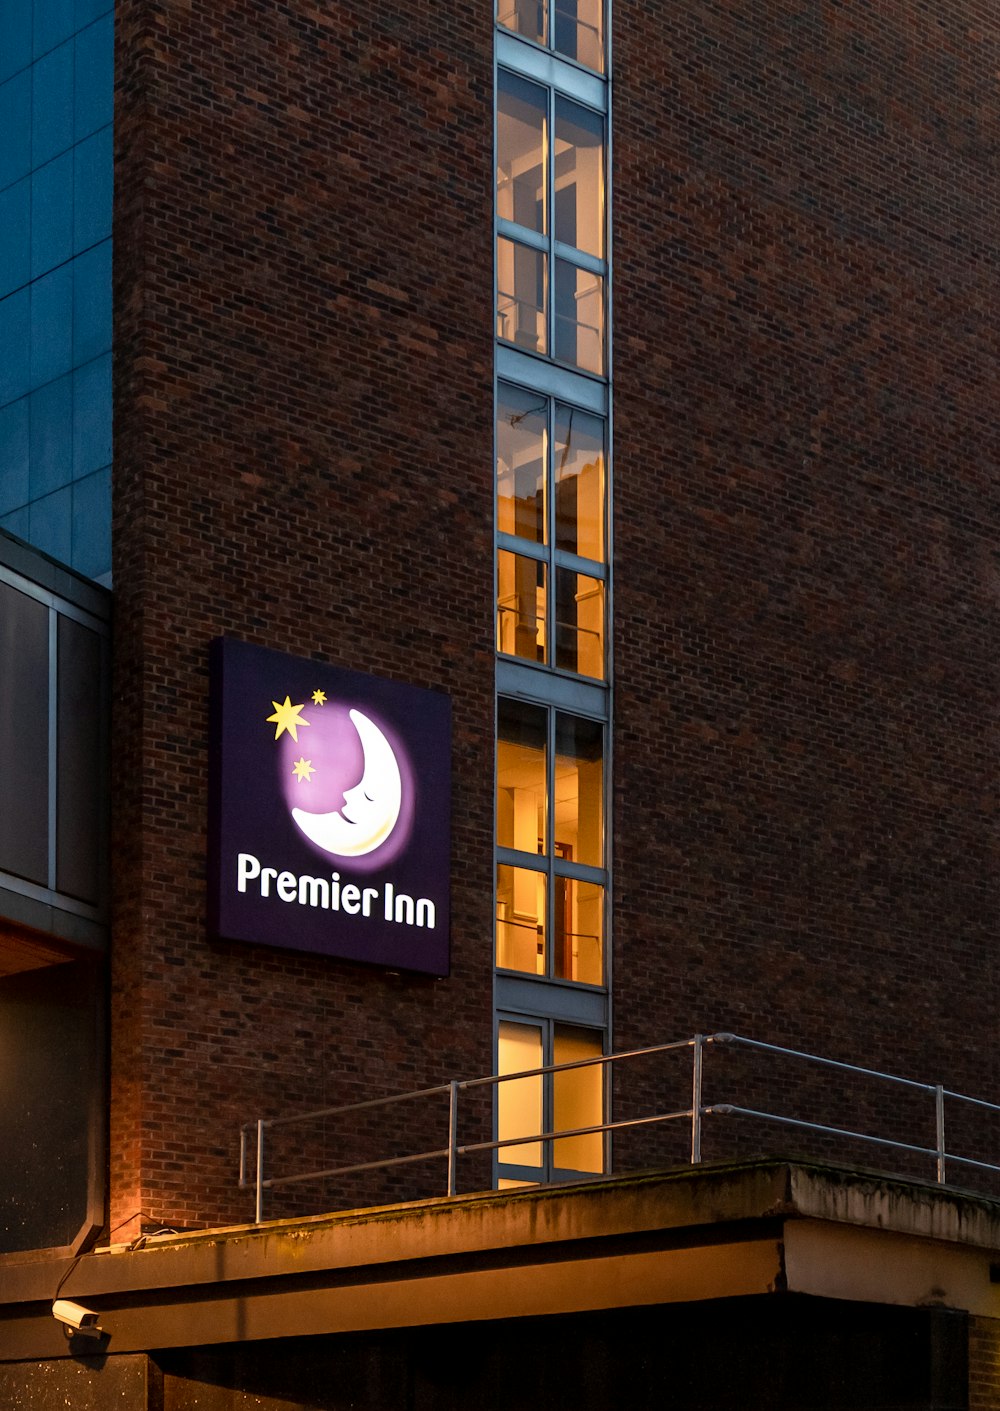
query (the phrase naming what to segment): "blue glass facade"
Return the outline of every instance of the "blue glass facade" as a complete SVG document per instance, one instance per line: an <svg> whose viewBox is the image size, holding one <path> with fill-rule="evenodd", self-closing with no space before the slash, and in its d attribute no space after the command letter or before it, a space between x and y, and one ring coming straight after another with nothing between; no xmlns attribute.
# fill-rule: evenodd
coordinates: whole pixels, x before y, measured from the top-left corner
<svg viewBox="0 0 1000 1411"><path fill-rule="evenodd" d="M0 525L87 576L108 582L110 573L112 130L113 102L113 11L109 0L0 0L0 244Z"/></svg>

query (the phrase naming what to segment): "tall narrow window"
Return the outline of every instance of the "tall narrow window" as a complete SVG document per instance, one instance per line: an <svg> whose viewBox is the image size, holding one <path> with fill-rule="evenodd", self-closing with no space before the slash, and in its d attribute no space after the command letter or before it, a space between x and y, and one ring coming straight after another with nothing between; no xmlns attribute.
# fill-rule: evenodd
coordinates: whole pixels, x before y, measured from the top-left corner
<svg viewBox="0 0 1000 1411"><path fill-rule="evenodd" d="M599 680L605 678L605 516L604 421L600 418L532 392L501 384L498 390L496 431L498 556L497 569L497 648L498 652Z"/></svg>
<svg viewBox="0 0 1000 1411"><path fill-rule="evenodd" d="M500 699L498 720L497 791L496 966L501 970L595 986L603 985L604 900L606 877L604 869L603 728L602 723L513 700Z"/></svg>
<svg viewBox="0 0 1000 1411"><path fill-rule="evenodd" d="M557 92L500 68L497 86L497 289L496 334L500 340L601 376L605 369L605 141L603 116Z"/></svg>
<svg viewBox="0 0 1000 1411"><path fill-rule="evenodd" d="M496 37L495 337L497 377L495 443L497 717L494 977L497 1047L496 1174L499 1187L602 1172L607 1158L607 1098L603 1066L609 1027L606 745L610 716L608 628L610 569L608 478L610 398L608 179L609 86L605 80L606 0L498 0Z"/></svg>
<svg viewBox="0 0 1000 1411"><path fill-rule="evenodd" d="M603 1055L602 1035L597 1031L544 1019L501 1018L498 1027L498 1074L503 1080L497 1085L498 1140L506 1144L497 1151L501 1185L603 1172L605 1139L598 1129L603 1122L604 1066L595 1061ZM544 1074L532 1070L567 1064L577 1065ZM558 1132L574 1133L560 1138Z"/></svg>

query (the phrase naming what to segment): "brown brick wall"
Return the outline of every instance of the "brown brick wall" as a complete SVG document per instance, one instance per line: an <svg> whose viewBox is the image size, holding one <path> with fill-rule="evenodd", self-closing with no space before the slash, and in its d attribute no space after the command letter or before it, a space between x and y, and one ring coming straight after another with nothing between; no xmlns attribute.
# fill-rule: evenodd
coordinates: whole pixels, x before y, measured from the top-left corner
<svg viewBox="0 0 1000 1411"><path fill-rule="evenodd" d="M979 1318L969 1318L969 1411L995 1411L1000 1405L1000 1325L995 1319Z"/></svg>
<svg viewBox="0 0 1000 1411"><path fill-rule="evenodd" d="M617 6L615 167L616 1041L624 1046L723 1027L995 1097L1000 1076L992 1037L998 1005L996 800L997 482L996 185L1000 35L995 12L965 1L923 12L905 4L800 6L779 3Z"/></svg>
<svg viewBox="0 0 1000 1411"><path fill-rule="evenodd" d="M234 1193L237 1123L246 1117L351 1100L490 1068L491 791L492 672L491 589L490 101L492 36L478 6L423 7L393 3L318 6L226 0L206 7L124 0L118 18L116 559L117 621L114 1032L112 1114L114 1222L138 1211L172 1225L249 1218L253 1205ZM454 692L453 972L450 981L394 976L340 962L210 940L205 925L207 651L219 633Z"/></svg>
<svg viewBox="0 0 1000 1411"><path fill-rule="evenodd" d="M248 1218L252 1207L233 1193L236 1124L250 1115L353 1099L490 1069L491 795L491 34L489 6L224 1L205 7L126 0L119 6L116 246L116 870L112 1126L114 1221L137 1212L173 1225ZM992 1094L999 1076L991 1038L996 1009L995 655L997 638L996 266L997 18L965 0L942 13L904 6L668 5L618 5L615 27L615 1040L618 1047L723 1027ZM437 982L209 939L205 925L207 646L220 633L451 691L454 711L453 978Z"/></svg>

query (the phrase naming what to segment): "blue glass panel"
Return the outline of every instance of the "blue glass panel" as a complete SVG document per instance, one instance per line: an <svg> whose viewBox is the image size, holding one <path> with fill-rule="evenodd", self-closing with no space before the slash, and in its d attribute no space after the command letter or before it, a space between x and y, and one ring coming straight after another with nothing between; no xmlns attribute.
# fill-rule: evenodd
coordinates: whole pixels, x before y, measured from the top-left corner
<svg viewBox="0 0 1000 1411"><path fill-rule="evenodd" d="M74 281L73 322L73 363L78 365L110 350L112 337L111 240L105 240L77 258L73 263Z"/></svg>
<svg viewBox="0 0 1000 1411"><path fill-rule="evenodd" d="M70 561L72 534L72 488L67 487L29 505L29 538L31 543L44 552L65 563Z"/></svg>
<svg viewBox="0 0 1000 1411"><path fill-rule="evenodd" d="M34 22L33 51L36 58L60 44L72 34L75 26L74 7L74 0L35 0L34 9Z"/></svg>
<svg viewBox="0 0 1000 1411"><path fill-rule="evenodd" d="M110 123L113 117L113 32L111 14L76 35L75 88L75 137L78 141Z"/></svg>
<svg viewBox="0 0 1000 1411"><path fill-rule="evenodd" d="M0 406L24 396L29 389L30 381L29 345L30 313L29 289L26 287L0 301L0 349L4 349L0 361Z"/></svg>
<svg viewBox="0 0 1000 1411"><path fill-rule="evenodd" d="M73 139L73 45L71 41L37 60L31 69L33 89L32 98L32 165L36 167L44 164L69 147ZM36 13L44 7L40 5L36 7Z"/></svg>
<svg viewBox="0 0 1000 1411"><path fill-rule="evenodd" d="M27 175L31 166L31 69L26 69L0 86L0 133L4 136L0 146L0 190Z"/></svg>
<svg viewBox="0 0 1000 1411"><path fill-rule="evenodd" d="M73 155L71 151L33 172L31 182L31 277L35 278L69 259L72 253L73 215Z"/></svg>
<svg viewBox="0 0 1000 1411"><path fill-rule="evenodd" d="M0 299L27 283L29 275L30 229L30 179L26 179L0 192Z"/></svg>
<svg viewBox="0 0 1000 1411"><path fill-rule="evenodd" d="M27 65L31 61L32 11L32 0L0 0L0 35L4 36L0 47L0 82Z"/></svg>
<svg viewBox="0 0 1000 1411"><path fill-rule="evenodd" d="M38 499L69 483L73 473L73 423L72 378L67 375L34 392L30 397L30 458L29 487L31 500Z"/></svg>
<svg viewBox="0 0 1000 1411"><path fill-rule="evenodd" d="M112 410L111 358L110 354L74 371L74 477L79 478L111 463Z"/></svg>
<svg viewBox="0 0 1000 1411"><path fill-rule="evenodd" d="M109 467L73 484L72 551L71 566L81 573L95 578L109 573L111 569L111 473Z"/></svg>
<svg viewBox="0 0 1000 1411"><path fill-rule="evenodd" d="M21 538L27 540L29 532L29 512L27 507L23 507L15 512L0 518L0 527Z"/></svg>
<svg viewBox="0 0 1000 1411"><path fill-rule="evenodd" d="M112 0L75 0L75 28L79 30L102 15L109 13L112 9Z"/></svg>
<svg viewBox="0 0 1000 1411"><path fill-rule="evenodd" d="M0 515L5 515L26 503L29 497L29 432L28 399L23 398L0 410Z"/></svg>
<svg viewBox="0 0 1000 1411"><path fill-rule="evenodd" d="M69 371L72 363L72 265L65 265L39 279L29 286L31 298L30 364L31 386L37 387Z"/></svg>
<svg viewBox="0 0 1000 1411"><path fill-rule="evenodd" d="M74 208L74 247L78 252L111 236L113 163L112 130L109 126L75 147Z"/></svg>

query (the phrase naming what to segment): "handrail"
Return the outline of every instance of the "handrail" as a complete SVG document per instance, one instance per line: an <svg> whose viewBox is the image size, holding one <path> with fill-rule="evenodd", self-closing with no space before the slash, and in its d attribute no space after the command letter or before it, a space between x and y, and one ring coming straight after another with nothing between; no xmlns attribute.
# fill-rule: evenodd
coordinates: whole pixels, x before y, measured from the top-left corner
<svg viewBox="0 0 1000 1411"><path fill-rule="evenodd" d="M447 1161L447 1195L456 1195L458 1159L466 1155L600 1134L605 1137L633 1128L680 1121L690 1122L690 1165L701 1163L704 1119L738 1115L936 1160L936 1182L946 1184L948 1162L1000 1175L1000 1165L947 1150L945 1136L945 1101L961 1102L986 1111L1000 1113L1000 1105L934 1084L723 1031L686 1039L519 1071L451 1081L429 1087L298 1114L284 1114L243 1124L240 1129L239 1187L255 1189L257 1224L263 1220L264 1190L435 1160ZM710 1047L739 1046L769 1055L779 1056L933 1095L936 1146L928 1146L730 1102L704 1104L705 1059ZM685 1049L692 1050L691 1106L614 1120L605 1099L606 1121L581 1127L548 1129L490 1140L458 1143L458 1101L461 1093L502 1084L599 1066L604 1074L603 1091L608 1094L608 1077L616 1064ZM448 1094L447 1143L426 1150L288 1175L265 1175L265 1132L271 1128L374 1110L417 1099L438 1097ZM252 1181L248 1174L249 1133L256 1132L255 1171Z"/></svg>

